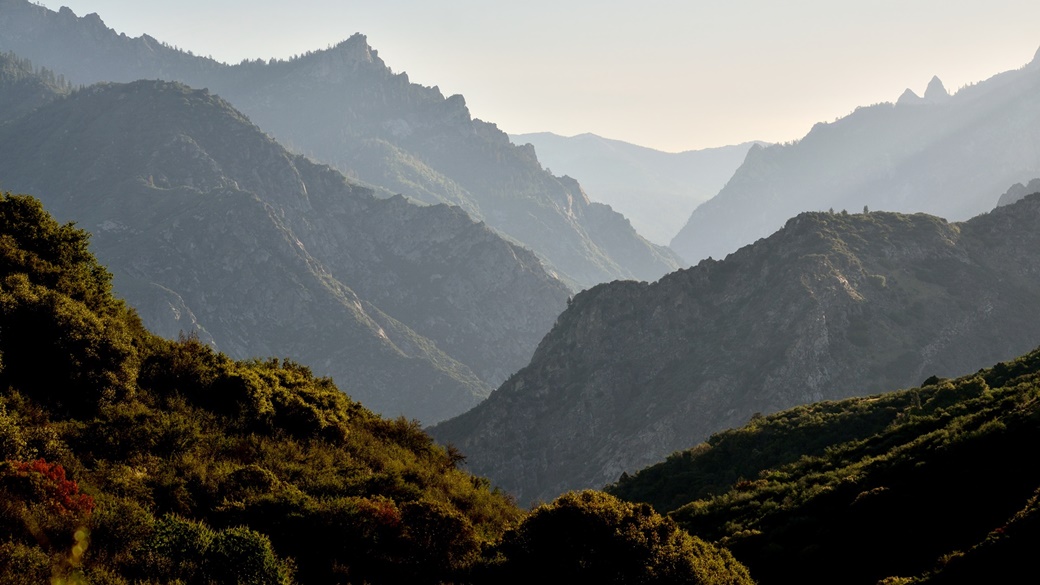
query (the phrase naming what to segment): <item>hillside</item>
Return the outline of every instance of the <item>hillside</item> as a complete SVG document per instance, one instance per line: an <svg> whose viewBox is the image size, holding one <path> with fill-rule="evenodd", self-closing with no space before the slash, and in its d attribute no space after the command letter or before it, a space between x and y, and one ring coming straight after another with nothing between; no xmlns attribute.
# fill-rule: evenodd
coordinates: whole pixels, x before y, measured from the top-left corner
<svg viewBox="0 0 1040 585"><path fill-rule="evenodd" d="M607 204L628 218L639 233L656 244L667 245L683 226L696 207L719 192L743 161L752 143L676 153L665 152L587 133L569 137L543 132L509 136L516 145L530 144L534 146L539 161L554 172L574 177L582 186L591 200Z"/></svg>
<svg viewBox="0 0 1040 585"><path fill-rule="evenodd" d="M793 143L753 149L729 182L715 197L698 207L670 244L689 264L710 257L718 259L777 230L790 217L805 211L880 209L902 212L923 212L961 221L991 209L999 195L1010 185L1040 176L1040 109L1034 97L1040 89L1040 58L1036 58L1019 70L1005 72L949 95L939 80L934 78L924 99L906 99L863 107L832 123L817 123L804 138Z"/></svg>
<svg viewBox="0 0 1040 585"><path fill-rule="evenodd" d="M139 311L147 326L170 338L191 331L235 358L257 355L292 356L321 374L332 376L354 396L379 412L435 422L468 409L525 362L566 301L569 291L545 272L533 254L507 242L454 207L413 205L400 197L382 199L331 169L290 154L217 96L174 83L150 81L125 85L107 84L81 90L0 127L0 182L7 188L36 193L61 221L74 220L94 234L97 254L114 271L117 290Z"/></svg>
<svg viewBox="0 0 1040 585"><path fill-rule="evenodd" d="M0 50L9 50L62 73L75 83L118 82L159 78L217 92L267 132L296 151L333 166L350 176L424 202L456 204L477 220L537 253L563 280L576 289L615 279L653 280L679 266L679 259L669 249L648 243L619 215L603 205L591 203L576 182L546 173L531 150L517 147L493 124L471 118L462 96L443 97L439 89L410 83L406 74L392 72L360 33L329 49L313 52L288 61L245 61L237 65L227 65L176 50L146 36L131 39L106 27L96 13L80 18L65 7L57 13L23 0L0 0Z"/></svg>
<svg viewBox="0 0 1040 585"><path fill-rule="evenodd" d="M461 455L437 446L414 422L382 419L339 391L329 378L315 378L308 369L288 359L235 361L192 338L168 341L147 333L131 309L111 295L110 274L89 254L88 235L70 224L59 225L29 196L0 195L0 569L0 582L126 585L133 583L183 583L187 585L386 583L512 583L517 576L545 581L563 576L570 582L741 585L751 583L745 569L726 551L692 537L645 505L631 505L596 491L572 494L527 515L486 481L456 469ZM567 548L556 546L554 535L568 534Z"/></svg>
<svg viewBox="0 0 1040 585"><path fill-rule="evenodd" d="M16 118L54 99L71 91L71 87L64 79L45 69L37 70L29 60L22 59L11 53L0 53L0 104L5 104L0 110L0 123Z"/></svg>
<svg viewBox="0 0 1040 585"><path fill-rule="evenodd" d="M875 583L886 577L903 577L885 583L942 583L1029 582L1033 548L1039 536L1036 519L1040 471L1023 460L1040 435L1040 350L956 380L931 379L919 388L865 398L819 403L756 419L743 428L716 434L705 443L624 479L609 490L627 499L656 502L663 509L679 508L671 515L690 531L730 547L762 583Z"/></svg>
<svg viewBox="0 0 1040 585"><path fill-rule="evenodd" d="M769 413L800 404L867 394L914 385L931 375L956 376L1027 351L1040 340L1040 316L1034 310L1040 300L1040 240L1034 226L1040 215L1040 194L960 224L930 216L875 212L867 214L808 213L792 218L782 230L720 261L706 261L650 284L622 282L599 286L577 295L540 344L531 362L474 409L431 429L435 437L468 453L468 466L526 502L548 499L565 490L602 485L705 439L710 433L744 424L756 413Z"/></svg>

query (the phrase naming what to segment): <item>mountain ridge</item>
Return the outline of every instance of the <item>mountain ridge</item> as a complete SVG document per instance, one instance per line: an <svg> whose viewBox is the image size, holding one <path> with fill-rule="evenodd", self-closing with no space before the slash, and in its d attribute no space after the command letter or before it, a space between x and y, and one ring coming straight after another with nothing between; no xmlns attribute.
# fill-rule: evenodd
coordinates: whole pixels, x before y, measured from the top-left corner
<svg viewBox="0 0 1040 585"><path fill-rule="evenodd" d="M604 209L587 212L589 202L578 186L546 173L531 151L515 147L495 125L471 118L462 96L444 97L438 88L412 84L405 73L393 73L359 33L331 48L308 53L288 61L244 61L236 65L226 65L158 44L148 36L130 38L108 29L98 17L76 17L71 11L53 12L23 0L6 0L0 15L0 47L64 73L76 83L163 78L213 90L249 116L259 126L296 151L333 166L361 180L428 203L445 202L462 206L470 215L536 252L573 290L620 278L654 280L679 266L681 260L667 248L651 244ZM613 257L620 247L623 259Z"/></svg>
<svg viewBox="0 0 1040 585"><path fill-rule="evenodd" d="M771 412L799 404L909 386L932 374L954 375L1019 354L1036 345L1040 324L1028 308L1040 300L1035 234L1028 224L1040 215L1040 196L1029 196L1013 207L1004 207L960 224L921 214L816 212L800 214L769 238L742 248L722 261L707 260L650 284L614 283L597 286L576 296L538 347L531 362L474 409L430 429L434 436L465 451L472 469L489 477L525 502L547 499L562 490L605 483L706 438L712 432L743 424L755 412Z"/></svg>
<svg viewBox="0 0 1040 585"><path fill-rule="evenodd" d="M1040 84L1039 70L1032 64L963 88L949 97L935 77L929 85L932 98L879 104L858 108L852 113L831 123L817 123L803 138L793 143L754 149L720 193L697 208L670 244L689 264L708 257L719 258L778 229L787 218L804 211L879 209L902 212L925 212L960 221L991 209L993 199L1009 185L1040 176L1040 139L1033 132L1040 113L1032 98Z"/></svg>
<svg viewBox="0 0 1040 585"><path fill-rule="evenodd" d="M192 90L180 84L155 81L91 86L0 127L0 172L5 188L38 193L59 218L76 219L93 232L99 256L112 266L119 289L144 311L145 321L169 338L192 329L235 357L259 354L294 355L323 374L333 374L347 390L381 411L432 421L457 413L486 396L490 389L524 361L569 296L564 286L546 274L534 254L509 244L455 207L414 205L399 196L381 200L328 167L288 153L223 100L204 90Z"/></svg>

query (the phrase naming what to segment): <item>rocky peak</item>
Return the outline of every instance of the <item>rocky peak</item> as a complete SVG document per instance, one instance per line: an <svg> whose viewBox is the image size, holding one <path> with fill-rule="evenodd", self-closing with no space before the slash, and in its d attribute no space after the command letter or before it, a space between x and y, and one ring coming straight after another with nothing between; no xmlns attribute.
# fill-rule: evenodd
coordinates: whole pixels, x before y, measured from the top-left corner
<svg viewBox="0 0 1040 585"><path fill-rule="evenodd" d="M925 91L924 98L925 101L933 103L940 103L949 99L950 95L944 86L941 80L937 76L933 76Z"/></svg>
<svg viewBox="0 0 1040 585"><path fill-rule="evenodd" d="M901 95L897 100L897 104L919 104L923 102L923 99L919 96L912 90L908 87Z"/></svg>
<svg viewBox="0 0 1040 585"><path fill-rule="evenodd" d="M1028 195L1035 193L1040 192L1040 178L1031 179L1025 186L1021 183L1017 183L1011 186L1005 193L1000 196L997 203L997 207L1001 207L1015 203L1023 199Z"/></svg>

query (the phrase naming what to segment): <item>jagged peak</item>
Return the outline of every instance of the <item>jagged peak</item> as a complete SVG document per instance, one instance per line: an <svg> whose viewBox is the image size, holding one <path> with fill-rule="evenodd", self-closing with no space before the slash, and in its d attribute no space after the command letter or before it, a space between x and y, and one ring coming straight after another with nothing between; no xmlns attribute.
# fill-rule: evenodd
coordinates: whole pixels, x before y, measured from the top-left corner
<svg viewBox="0 0 1040 585"><path fill-rule="evenodd" d="M340 56L349 58L354 61L359 62L376 63L381 61L378 57L378 52L368 44L366 35L358 32L353 34L347 39L334 46L329 52Z"/></svg>
<svg viewBox="0 0 1040 585"><path fill-rule="evenodd" d="M897 101L897 104L917 104L922 102L924 99L917 95L914 91L909 88L907 88L900 96Z"/></svg>
<svg viewBox="0 0 1040 585"><path fill-rule="evenodd" d="M933 76L925 90L924 99L931 102L940 102L948 99L950 95L941 81L938 76Z"/></svg>

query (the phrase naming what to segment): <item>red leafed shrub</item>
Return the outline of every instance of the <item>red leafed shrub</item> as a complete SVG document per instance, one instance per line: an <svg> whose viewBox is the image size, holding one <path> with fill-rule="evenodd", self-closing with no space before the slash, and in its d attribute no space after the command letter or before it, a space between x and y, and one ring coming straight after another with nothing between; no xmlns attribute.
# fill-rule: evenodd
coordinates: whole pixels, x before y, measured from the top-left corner
<svg viewBox="0 0 1040 585"><path fill-rule="evenodd" d="M95 504L94 498L86 494L80 494L77 482L67 479L65 470L60 463L49 463L42 458L31 462L9 462L15 475L26 478L33 487L34 496L46 498L43 502L57 511L78 516L91 514Z"/></svg>

